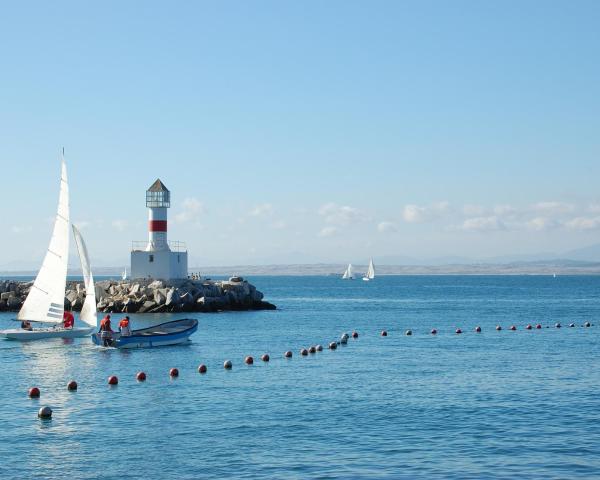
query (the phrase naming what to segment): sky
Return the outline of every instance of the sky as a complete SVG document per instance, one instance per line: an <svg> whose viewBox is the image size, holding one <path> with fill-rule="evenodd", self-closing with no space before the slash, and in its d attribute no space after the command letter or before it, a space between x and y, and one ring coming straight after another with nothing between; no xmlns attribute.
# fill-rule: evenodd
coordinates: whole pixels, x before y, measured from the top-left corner
<svg viewBox="0 0 600 480"><path fill-rule="evenodd" d="M600 3L596 1L306 1L154 2L5 2L0 19L0 159L3 193L0 268L36 267L47 249L58 195L60 148L65 147L71 190L71 217L85 236L93 265L102 266L128 265L131 241L147 239L145 191L158 177L170 188L169 239L187 242L191 265L359 262L371 257L428 259L446 257L490 258L503 255L560 252L600 243Z"/></svg>

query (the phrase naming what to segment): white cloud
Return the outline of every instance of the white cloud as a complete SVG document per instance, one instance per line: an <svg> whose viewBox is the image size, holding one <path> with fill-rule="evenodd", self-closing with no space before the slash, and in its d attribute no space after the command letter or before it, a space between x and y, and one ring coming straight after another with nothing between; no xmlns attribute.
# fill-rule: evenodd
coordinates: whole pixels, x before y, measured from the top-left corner
<svg viewBox="0 0 600 480"><path fill-rule="evenodd" d="M119 231L123 231L128 227L128 223L126 220L118 219L111 222L112 227Z"/></svg>
<svg viewBox="0 0 600 480"><path fill-rule="evenodd" d="M547 230L558 227L559 223L555 220L545 217L536 217L531 219L526 222L526 227L532 230L538 231L542 231Z"/></svg>
<svg viewBox="0 0 600 480"><path fill-rule="evenodd" d="M502 221L496 216L488 216L486 217L476 217L467 219L462 223L461 229L465 231L470 231L481 232L492 231L505 230L506 227Z"/></svg>
<svg viewBox="0 0 600 480"><path fill-rule="evenodd" d="M493 210L495 215L499 216L503 216L507 217L516 215L518 213L516 209L509 205L506 204L502 205L498 205L494 206Z"/></svg>
<svg viewBox="0 0 600 480"><path fill-rule="evenodd" d="M574 205L566 203L557 201L542 201L544 202L539 202L531 206L532 210L539 212L543 212L549 214L557 214L566 213L570 212L574 210Z"/></svg>
<svg viewBox="0 0 600 480"><path fill-rule="evenodd" d="M398 230L395 224L391 222L387 221L382 221L377 225L377 229L379 233L393 233L398 231Z"/></svg>
<svg viewBox="0 0 600 480"><path fill-rule="evenodd" d="M330 226L329 227L325 227L321 229L321 230L318 234L319 237L331 237L337 234L338 233L338 229L336 227Z"/></svg>
<svg viewBox="0 0 600 480"><path fill-rule="evenodd" d="M448 211L449 207L449 203L446 201L441 201L428 206L421 206L413 204L409 204L404 207L402 215L405 221L409 223L422 223L436 219Z"/></svg>
<svg viewBox="0 0 600 480"><path fill-rule="evenodd" d="M600 213L600 204L590 204L588 207L588 211L592 213Z"/></svg>
<svg viewBox="0 0 600 480"><path fill-rule="evenodd" d="M182 203L182 208L180 212L175 215L175 222L180 223L194 223L198 222L201 216L206 213L206 209L203 203L198 200L198 198L190 197L185 199Z"/></svg>
<svg viewBox="0 0 600 480"><path fill-rule="evenodd" d="M337 225L347 225L366 220L366 215L358 209L350 206L340 206L334 203L329 203L321 206L318 211L319 215L324 217L326 222Z"/></svg>
<svg viewBox="0 0 600 480"><path fill-rule="evenodd" d="M462 211L464 215L469 217L482 216L486 213L486 209L484 206L471 204L468 204L463 206Z"/></svg>
<svg viewBox="0 0 600 480"><path fill-rule="evenodd" d="M595 217L577 217L570 220L565 223L566 227L570 229L577 230L592 230L600 228L600 216Z"/></svg>
<svg viewBox="0 0 600 480"><path fill-rule="evenodd" d="M18 234L30 232L32 231L32 227L30 226L12 226L11 228L11 232L15 234Z"/></svg>
<svg viewBox="0 0 600 480"><path fill-rule="evenodd" d="M273 211L273 206L269 203L263 203L265 204L256 205L249 213L250 216L259 217L269 216L272 215Z"/></svg>

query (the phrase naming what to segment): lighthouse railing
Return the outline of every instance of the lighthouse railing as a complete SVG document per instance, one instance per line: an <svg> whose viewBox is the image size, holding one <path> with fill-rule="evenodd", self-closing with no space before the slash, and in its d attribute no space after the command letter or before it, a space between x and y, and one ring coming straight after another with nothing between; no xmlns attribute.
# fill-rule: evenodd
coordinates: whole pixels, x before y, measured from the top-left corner
<svg viewBox="0 0 600 480"><path fill-rule="evenodd" d="M171 251L176 252L187 252L187 247L185 242L177 241L168 241L168 244ZM148 245L148 240L142 241L132 241L131 246L131 251L145 251Z"/></svg>

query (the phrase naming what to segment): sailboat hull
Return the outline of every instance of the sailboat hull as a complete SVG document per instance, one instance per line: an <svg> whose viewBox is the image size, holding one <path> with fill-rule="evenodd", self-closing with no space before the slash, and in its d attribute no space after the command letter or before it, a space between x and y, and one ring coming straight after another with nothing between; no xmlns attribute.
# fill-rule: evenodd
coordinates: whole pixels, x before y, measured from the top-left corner
<svg viewBox="0 0 600 480"><path fill-rule="evenodd" d="M10 340L23 341L30 341L53 338L81 338L89 335L96 329L92 327L86 327L67 329L60 327L53 328L37 328L32 330L16 329L9 329L0 331L0 337Z"/></svg>

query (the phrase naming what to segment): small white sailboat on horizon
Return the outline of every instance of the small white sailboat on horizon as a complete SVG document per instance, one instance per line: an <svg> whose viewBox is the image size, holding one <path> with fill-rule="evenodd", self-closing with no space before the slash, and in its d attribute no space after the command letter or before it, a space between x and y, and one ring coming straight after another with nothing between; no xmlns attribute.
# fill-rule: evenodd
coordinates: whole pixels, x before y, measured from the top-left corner
<svg viewBox="0 0 600 480"><path fill-rule="evenodd" d="M373 262L373 261L372 257L369 262L368 270L367 271L365 275L362 279L364 281L369 281L375 278L375 270Z"/></svg>
<svg viewBox="0 0 600 480"><path fill-rule="evenodd" d="M22 322L39 323L46 326L39 328L21 329L9 329L0 331L0 336L12 340L35 340L49 338L72 338L88 336L95 327L95 320L91 326L91 316L85 313L81 319L86 327L75 327L66 329L62 327L68 262L70 217L69 216L69 194L66 165L63 157L61 165L61 180L58 207L50 243L42 264L28 295L24 302L22 307L17 316L17 320ZM93 308L95 313L95 293L92 286L93 300ZM86 303L92 302L86 297Z"/></svg>
<svg viewBox="0 0 600 480"><path fill-rule="evenodd" d="M127 280L127 269L125 266L125 268L121 276L121 277L123 281Z"/></svg>
<svg viewBox="0 0 600 480"><path fill-rule="evenodd" d="M351 262L343 274L342 279L354 280L353 268Z"/></svg>

